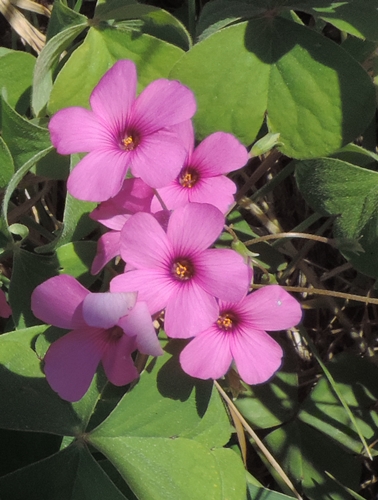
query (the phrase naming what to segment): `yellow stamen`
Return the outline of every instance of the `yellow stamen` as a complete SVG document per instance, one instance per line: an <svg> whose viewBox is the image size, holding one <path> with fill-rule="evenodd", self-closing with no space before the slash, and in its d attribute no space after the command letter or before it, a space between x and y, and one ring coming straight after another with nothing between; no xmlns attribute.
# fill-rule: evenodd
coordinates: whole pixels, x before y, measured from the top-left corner
<svg viewBox="0 0 378 500"><path fill-rule="evenodd" d="M234 320L230 314L223 314L225 315L220 315L217 321L217 326L218 324L219 328L225 331L228 331L232 329Z"/></svg>
<svg viewBox="0 0 378 500"><path fill-rule="evenodd" d="M185 260L181 260L174 263L172 267L172 270L174 277L180 280L185 281L190 279L193 275L193 269L192 265L189 261Z"/></svg>
<svg viewBox="0 0 378 500"><path fill-rule="evenodd" d="M187 188L191 188L198 182L199 176L197 171L191 168L185 168L180 175L179 180L180 184L184 187Z"/></svg>
<svg viewBox="0 0 378 500"><path fill-rule="evenodd" d="M127 151L131 151L135 149L137 145L137 141L135 139L132 135L130 135L123 139L122 140L122 144L125 150Z"/></svg>

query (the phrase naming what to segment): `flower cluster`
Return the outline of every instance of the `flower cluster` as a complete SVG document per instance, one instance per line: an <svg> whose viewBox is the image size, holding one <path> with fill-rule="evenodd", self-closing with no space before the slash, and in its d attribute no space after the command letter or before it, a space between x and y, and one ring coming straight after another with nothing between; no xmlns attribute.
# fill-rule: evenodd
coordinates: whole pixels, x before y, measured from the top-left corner
<svg viewBox="0 0 378 500"><path fill-rule="evenodd" d="M194 377L216 379L225 375L234 360L242 380L253 385L268 380L281 365L282 347L265 332L290 328L301 320L299 303L279 286L268 286L249 294L252 271L241 255L230 249L214 248L214 244L223 231L226 213L232 203L237 186L225 175L244 166L248 159L247 149L232 135L224 132L212 133L196 147L192 122L196 107L193 93L179 82L162 79L153 82L136 98L137 76L133 61L120 60L104 75L90 96L91 110L75 107L63 109L52 117L49 127L53 144L60 154L88 153L71 172L67 186L72 195L83 200L101 202L90 216L111 230L99 238L97 254L91 272L96 274L117 255L126 263L125 271L111 280L109 293L91 293L72 277L63 275L52 278L37 287L32 296L32 309L35 315L45 322L71 331L51 345L44 359L44 371L51 386L64 399L75 401L84 396L100 361L109 380L116 385L126 385L138 376L131 354L138 349L143 354L155 356L163 354L152 323L154 318L164 318L164 329L170 338L192 339L181 352L180 360L183 370Z"/></svg>

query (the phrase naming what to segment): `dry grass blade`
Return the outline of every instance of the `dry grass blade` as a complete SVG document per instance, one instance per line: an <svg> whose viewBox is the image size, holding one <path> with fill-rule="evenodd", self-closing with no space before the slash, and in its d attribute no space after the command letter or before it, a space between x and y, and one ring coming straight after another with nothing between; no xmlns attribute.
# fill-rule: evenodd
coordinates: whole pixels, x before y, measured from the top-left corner
<svg viewBox="0 0 378 500"><path fill-rule="evenodd" d="M49 9L45 6L32 1L33 0L10 0L10 3L14 6L32 12L34 12L41 15L45 15L46 17L50 17L51 13Z"/></svg>
<svg viewBox="0 0 378 500"><path fill-rule="evenodd" d="M15 8L9 0L0 0L0 11L20 37L38 53L40 53L45 44L45 36L34 27L19 10Z"/></svg>
<svg viewBox="0 0 378 500"><path fill-rule="evenodd" d="M252 438L263 454L267 460L272 466L280 476L285 483L299 500L303 500L291 481L284 471L272 455L241 414L232 401L217 381L214 381L215 386L227 404L231 411L233 416L235 414L243 426L245 430Z"/></svg>

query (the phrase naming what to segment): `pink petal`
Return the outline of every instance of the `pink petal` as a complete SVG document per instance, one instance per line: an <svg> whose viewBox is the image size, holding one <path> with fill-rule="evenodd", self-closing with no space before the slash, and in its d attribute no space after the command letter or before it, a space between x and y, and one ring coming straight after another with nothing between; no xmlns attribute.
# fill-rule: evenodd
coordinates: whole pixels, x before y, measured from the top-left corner
<svg viewBox="0 0 378 500"><path fill-rule="evenodd" d="M176 209L189 203L189 190L183 187L175 180L165 187L159 189L158 193L168 210ZM152 199L151 207L151 211L154 212L158 211L162 209L160 202L156 196Z"/></svg>
<svg viewBox="0 0 378 500"><path fill-rule="evenodd" d="M176 132L172 129L162 129L149 135L143 136L142 140L138 147L132 152L131 169L133 175L140 178L151 187L158 188L165 186L175 179L179 173L181 169L186 156L186 152Z"/></svg>
<svg viewBox="0 0 378 500"><path fill-rule="evenodd" d="M12 311L6 299L5 293L0 288L0 317L7 318L11 316L12 315Z"/></svg>
<svg viewBox="0 0 378 500"><path fill-rule="evenodd" d="M109 231L100 237L97 243L97 252L92 264L91 271L92 275L99 273L104 266L112 259L120 254L120 231Z"/></svg>
<svg viewBox="0 0 378 500"><path fill-rule="evenodd" d="M228 333L222 332L214 325L196 336L183 350L180 355L180 363L184 371L193 377L204 379L218 379L227 373L232 361L232 357L229 344L230 342L230 337Z"/></svg>
<svg viewBox="0 0 378 500"><path fill-rule="evenodd" d="M121 234L121 254L124 261L131 264L137 268L156 268L165 269L171 260L171 247L165 232L156 219L151 214L141 213L137 213L130 218L125 224Z"/></svg>
<svg viewBox="0 0 378 500"><path fill-rule="evenodd" d="M121 191L114 197L110 201L117 207L123 210L127 213L133 214L139 212L149 212L151 201L154 195L154 190L141 179L137 178L129 178L124 181Z"/></svg>
<svg viewBox="0 0 378 500"><path fill-rule="evenodd" d="M129 271L114 278L110 283L110 288L111 292L127 292L138 291L138 300L146 302L148 306L151 315L161 311L166 307L169 298L175 291L177 286L176 282L166 275L163 271L147 269L149 270L143 270Z"/></svg>
<svg viewBox="0 0 378 500"><path fill-rule="evenodd" d="M120 339L116 341L109 341L107 345L106 350L102 358L102 363L107 377L111 383L117 386L125 385L138 378L139 374L135 367L131 357L131 353L136 350L135 339L131 338L126 335L122 335Z"/></svg>
<svg viewBox="0 0 378 500"><path fill-rule="evenodd" d="M100 123L96 117L91 111L78 107L70 107L58 111L51 119L49 123L49 129L52 143L60 154L68 154L84 152L89 152L101 148L105 148L113 142L113 138L104 125Z"/></svg>
<svg viewBox="0 0 378 500"><path fill-rule="evenodd" d="M107 329L116 325L119 319L129 313L135 305L137 298L137 293L111 293L92 293L86 296L83 303L83 316L86 323L90 326L98 328L103 328Z"/></svg>
<svg viewBox="0 0 378 500"><path fill-rule="evenodd" d="M248 329L241 329L233 333L230 342L231 352L236 364L240 376L247 384L257 384L267 381L280 367L283 354L282 350L279 344L263 331Z"/></svg>
<svg viewBox="0 0 378 500"><path fill-rule="evenodd" d="M144 302L137 302L135 306L130 313L119 320L118 324L123 330L128 337L135 337L136 346L141 353L154 356L158 356L164 353L161 347L146 303Z"/></svg>
<svg viewBox="0 0 378 500"><path fill-rule="evenodd" d="M175 128L179 137L187 152L188 157L189 159L194 149L195 143L195 138L193 125L191 119L176 125Z"/></svg>
<svg viewBox="0 0 378 500"><path fill-rule="evenodd" d="M222 231L224 224L224 217L220 211L214 206L207 204L192 203L176 209L171 216L168 226L167 233L174 249L175 254L184 256L190 254L199 252L208 248L215 241Z"/></svg>
<svg viewBox="0 0 378 500"><path fill-rule="evenodd" d="M101 119L103 123L108 125L114 136L119 136L124 133L128 122L131 109L136 97L137 75L135 64L129 60L120 60L113 65L105 74L94 89L90 97L90 104L95 114Z"/></svg>
<svg viewBox="0 0 378 500"><path fill-rule="evenodd" d="M224 214L229 208L234 201L234 196L233 196L237 189L235 183L226 177L222 175L217 177L201 178L199 181L192 189L187 189L188 193L189 202L207 203L215 206Z"/></svg>
<svg viewBox="0 0 378 500"><path fill-rule="evenodd" d="M165 315L165 330L168 336L174 338L188 338L196 335L207 328L217 319L219 310L215 298L204 291L193 282L188 282L177 288L174 294L169 298Z"/></svg>
<svg viewBox="0 0 378 500"><path fill-rule="evenodd" d="M139 96L134 104L132 112L132 124L138 130L142 130L144 134L151 134L163 128L178 124L191 118L194 114L196 110L196 104L193 92L179 82L165 79L158 79L149 84Z"/></svg>
<svg viewBox="0 0 378 500"><path fill-rule="evenodd" d="M196 167L207 177L211 177L230 172L242 168L247 162L249 158L246 148L231 134L223 132L217 132L212 134L203 140L194 151L190 161L191 166Z"/></svg>
<svg viewBox="0 0 378 500"><path fill-rule="evenodd" d="M31 308L35 316L48 324L67 329L78 327L83 324L81 305L85 298L90 292L86 289L74 278L68 275L60 275L49 279L35 288L31 297Z"/></svg>
<svg viewBox="0 0 378 500"><path fill-rule="evenodd" d="M123 227L125 223L131 216L130 214L121 213L121 209L116 207L111 201L111 199L101 203L95 210L91 212L90 217L94 220L98 221L105 226L118 232L120 232Z"/></svg>
<svg viewBox="0 0 378 500"><path fill-rule="evenodd" d="M241 255L234 251L229 249L209 249L196 256L195 261L196 274L195 278L196 282L206 290L210 294L220 299L235 302L239 301L244 297L248 290L250 282L250 273Z"/></svg>
<svg viewBox="0 0 378 500"><path fill-rule="evenodd" d="M44 370L48 382L54 391L58 393L61 398L71 402L77 401L83 397L89 387L101 358L105 345L101 335L103 330L82 327L65 335L52 344L48 350L44 360Z"/></svg>
<svg viewBox="0 0 378 500"><path fill-rule="evenodd" d="M104 149L91 152L83 158L71 172L67 182L67 188L71 195L81 200L98 202L106 200L116 195L121 188L127 171L128 163L128 153L119 151L112 149Z"/></svg>
<svg viewBox="0 0 378 500"><path fill-rule="evenodd" d="M253 292L245 298L238 308L243 314L246 321L248 321L251 327L260 330L274 331L287 329L295 326L300 322L302 315L301 307L298 301L278 285L269 285Z"/></svg>

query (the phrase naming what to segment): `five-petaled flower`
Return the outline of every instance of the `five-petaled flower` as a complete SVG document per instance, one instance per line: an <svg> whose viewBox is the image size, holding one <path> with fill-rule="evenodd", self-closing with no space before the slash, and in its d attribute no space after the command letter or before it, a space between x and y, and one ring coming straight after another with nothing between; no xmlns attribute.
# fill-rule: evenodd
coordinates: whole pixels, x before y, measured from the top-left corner
<svg viewBox="0 0 378 500"><path fill-rule="evenodd" d="M157 338L147 306L144 302L137 302L137 293L91 293L74 278L68 275L62 275L51 278L40 285L33 292L31 301L33 314L46 323L62 328L72 330L51 344L44 359L44 370L50 386L64 399L72 402L81 399L88 389L100 361L109 380L116 385L125 385L139 376L130 354L137 349L144 354L156 356L163 353Z"/></svg>
<svg viewBox="0 0 378 500"><path fill-rule="evenodd" d="M121 292L138 291L139 299L147 302L151 315L165 309L165 329L168 336L178 338L187 338L195 335L211 325L218 315L218 309L216 298L232 301L238 301L245 295L248 289L250 278L249 268L245 265L241 256L231 249L209 249L223 230L225 216L215 207L208 204L191 203L173 211L168 223L166 232L151 214L137 213L126 222L121 233L121 255L127 264L131 264L134 269L116 277L110 283L111 292Z"/></svg>
<svg viewBox="0 0 378 500"><path fill-rule="evenodd" d="M52 142L60 154L88 152L70 174L67 185L68 190L75 198L91 201L104 201L116 195L120 190L129 167L134 176L142 178L148 185L155 188L165 186L177 176L185 159L186 151L175 128L178 124L191 119L195 112L196 105L193 93L178 81L159 79L151 82L136 99L137 76L135 64L129 60L120 60L102 77L90 96L91 111L80 107L68 107L57 112L50 120L49 127Z"/></svg>
<svg viewBox="0 0 378 500"><path fill-rule="evenodd" d="M246 296L238 303L219 301L219 308L218 319L207 329L198 334L181 352L180 361L183 370L190 375L202 379L217 379L225 375L234 359L237 368L241 378L248 384L257 384L267 381L280 367L283 353L279 344L265 332L276 331L290 328L298 324L302 315L300 304L279 285L271 285L258 290Z"/></svg>
<svg viewBox="0 0 378 500"><path fill-rule="evenodd" d="M236 184L223 174L242 168L248 162L248 153L245 147L231 134L223 132L215 132L205 139L194 149L194 131L191 122L186 122L178 126L183 143L187 150L187 156L178 177L165 187L159 189L159 195L168 209L175 209L190 202L207 203L214 205L224 214L233 202L236 189ZM154 198L151 211L160 210L161 206L158 200Z"/></svg>

